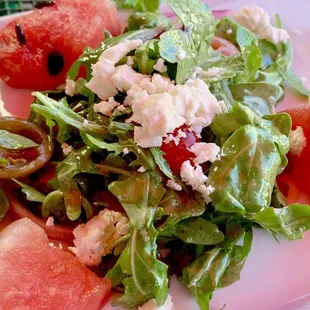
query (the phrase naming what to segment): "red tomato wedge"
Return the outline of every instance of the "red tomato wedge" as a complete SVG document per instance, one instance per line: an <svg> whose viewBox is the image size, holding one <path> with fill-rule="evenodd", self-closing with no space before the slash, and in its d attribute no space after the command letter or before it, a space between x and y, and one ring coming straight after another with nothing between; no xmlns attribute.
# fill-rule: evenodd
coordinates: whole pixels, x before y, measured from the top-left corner
<svg viewBox="0 0 310 310"><path fill-rule="evenodd" d="M57 0L54 4L43 8L21 17L7 25L4 29L0 31L0 78L12 87L23 88L30 88L39 90L54 89L59 85L65 82L67 72L72 64L82 53L84 48L88 46L95 48L100 44L103 39L103 33L104 29L109 30L114 37L121 33L121 26L116 8L110 0Z"/></svg>
<svg viewBox="0 0 310 310"><path fill-rule="evenodd" d="M285 111L285 112L289 113L292 119L292 129L296 129L297 125L302 127L307 140L306 146L301 153L300 156L289 153L288 158L289 162L287 167L282 174L278 176L277 180L280 188L283 193L288 197L289 203L294 202L293 200L297 198L303 193L307 195L310 199L310 106L304 106L295 108Z"/></svg>
<svg viewBox="0 0 310 310"><path fill-rule="evenodd" d="M25 218L14 222L0 233L0 288L1 292L0 305L0 309L4 310L19 309L39 309L52 310L57 309L76 310L101 309L103 305L107 302L111 291L111 282L107 279L99 278L78 261L74 256L57 248L53 248L49 246L49 241L43 229L38 226L29 219Z"/></svg>

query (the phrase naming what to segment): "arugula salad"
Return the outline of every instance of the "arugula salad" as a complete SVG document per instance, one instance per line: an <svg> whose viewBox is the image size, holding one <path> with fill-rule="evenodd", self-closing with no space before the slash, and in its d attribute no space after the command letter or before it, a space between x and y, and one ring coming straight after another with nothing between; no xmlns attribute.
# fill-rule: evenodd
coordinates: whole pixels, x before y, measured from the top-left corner
<svg viewBox="0 0 310 310"><path fill-rule="evenodd" d="M285 95L284 86L289 86L304 96L309 96L309 92L291 69L292 48L288 33L282 27L280 17L275 15L274 23L264 10L256 6L246 7L228 17L216 19L209 7L198 0L165 0L177 17L169 19L159 14L159 1L116 1L120 7L133 9L124 33L115 38L105 31L105 41L96 49L87 48L69 70L66 84L53 91L35 92L28 121L8 117L0 119L0 219L8 212L30 212L45 223L50 237L72 242L71 250L81 262L112 281L113 288L123 295L112 303L126 308L153 309L174 309L171 297L168 293L170 276L175 275L191 291L201 310L208 310L214 290L231 284L238 280L251 248L254 228L264 229L277 240L279 236L292 240L302 238L303 233L310 228L310 206L296 203L288 205L277 185L276 178L288 164L286 155L292 147L302 147L303 140L291 135L291 117L285 113L276 113L275 108Z"/></svg>

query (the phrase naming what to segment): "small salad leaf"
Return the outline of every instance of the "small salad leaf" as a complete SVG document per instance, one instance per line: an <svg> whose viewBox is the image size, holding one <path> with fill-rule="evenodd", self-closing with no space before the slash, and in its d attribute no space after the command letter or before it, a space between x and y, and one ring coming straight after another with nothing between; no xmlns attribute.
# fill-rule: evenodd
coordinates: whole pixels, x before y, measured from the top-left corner
<svg viewBox="0 0 310 310"><path fill-rule="evenodd" d="M107 277L112 280L112 285L116 286L123 283L125 290L124 295L115 301L112 305L119 305L128 308L133 308L146 302L151 299L154 299L159 307L165 302L168 294L168 281L167 274L168 266L158 260L157 259L157 247L156 243L157 233L156 229L152 225L149 228L140 230L134 229L131 235L126 247L121 254L115 266L108 272Z"/></svg>
<svg viewBox="0 0 310 310"><path fill-rule="evenodd" d="M261 115L270 114L275 114L275 107L278 102L283 96L283 92L282 88L277 85L266 83L260 82L262 83L256 83L234 84L231 87L231 92L234 99L241 102L253 110Z"/></svg>
<svg viewBox="0 0 310 310"><path fill-rule="evenodd" d="M82 196L79 190L77 182L74 180L74 176L82 172L87 173L97 173L96 167L90 158L91 150L88 148L84 148L79 150L73 151L68 155L66 159L59 164L56 169L56 176L60 187L60 191L63 192L66 211L69 219L74 221L74 220L78 219L81 213Z"/></svg>
<svg viewBox="0 0 310 310"><path fill-rule="evenodd" d="M196 217L197 218L192 218L184 220L178 223L175 229L175 236L187 243L191 243L199 245L214 245L220 243L225 239L223 234L216 225L202 218Z"/></svg>
<svg viewBox="0 0 310 310"><path fill-rule="evenodd" d="M130 31L143 29L146 28L154 28L158 26L162 26L168 29L171 27L171 23L169 19L157 13L153 12L136 12L129 16L127 23L128 21L128 25L126 29L126 30Z"/></svg>
<svg viewBox="0 0 310 310"><path fill-rule="evenodd" d="M64 203L64 195L61 191L57 190L55 190L48 194L45 198L42 205L42 216L43 218L47 218L52 215L55 214L66 214L66 211Z"/></svg>
<svg viewBox="0 0 310 310"><path fill-rule="evenodd" d="M212 202L217 210L230 213L235 212L243 214L246 212L251 213L255 213L270 205L272 191L278 169L281 163L281 156L274 142L270 140L270 136L268 132L262 128L255 127L254 125L247 125L237 130L227 139L222 148L221 160L214 163L211 167L209 177L211 184L215 189L211 196Z"/></svg>
<svg viewBox="0 0 310 310"><path fill-rule="evenodd" d="M0 167L3 167L8 165L8 162L5 158L1 157L0 158Z"/></svg>
<svg viewBox="0 0 310 310"><path fill-rule="evenodd" d="M310 209L309 205L293 204L288 206L281 209L268 208L259 212L252 217L252 220L260 225L265 229L277 234L281 235L290 240L301 239L304 232L310 229Z"/></svg>
<svg viewBox="0 0 310 310"><path fill-rule="evenodd" d="M213 292L218 285L220 280L229 264L229 253L219 248L216 247L206 252L199 257L187 267L183 269L182 282L190 289L194 296L198 304L202 310L209 310L210 308L209 303Z"/></svg>
<svg viewBox="0 0 310 310"><path fill-rule="evenodd" d="M163 157L164 153L160 150L160 148L151 147L150 150L150 151L154 158L156 163L161 171L170 179L174 179L174 177L169 165L165 158Z"/></svg>
<svg viewBox="0 0 310 310"><path fill-rule="evenodd" d="M10 205L8 198L6 194L0 185L0 222L6 214L9 209Z"/></svg>
<svg viewBox="0 0 310 310"><path fill-rule="evenodd" d="M183 220L191 217L195 217L199 216L203 214L205 210L205 204L203 200L196 200L192 195L180 194L171 189L168 189L161 201L159 206L164 210L165 215L169 215L168 216L164 223L158 227L159 232L160 230L160 235L166 235L167 231L178 223Z"/></svg>
<svg viewBox="0 0 310 310"><path fill-rule="evenodd" d="M144 12L157 12L159 9L160 1L158 0L151 0L153 1L147 0L115 0L116 4L121 8L126 9L134 9L135 11Z"/></svg>
<svg viewBox="0 0 310 310"><path fill-rule="evenodd" d="M288 71L286 72L280 68L279 67L279 71L283 78L286 83L288 83L289 86L296 91L301 94L308 97L310 94L310 93L309 89L306 88L300 78L292 71Z"/></svg>
<svg viewBox="0 0 310 310"><path fill-rule="evenodd" d="M87 82L86 80L82 78L78 78L76 82L75 81L75 85L76 91L77 93L89 98L89 103L90 105L94 104L95 98L95 94L86 87L85 85Z"/></svg>
<svg viewBox="0 0 310 310"><path fill-rule="evenodd" d="M2 147L8 149L15 150L31 148L38 147L39 145L33 141L21 135L12 133L6 130L0 129L0 147Z"/></svg>
<svg viewBox="0 0 310 310"><path fill-rule="evenodd" d="M19 185L21 186L22 191L26 196L27 200L34 202L40 202L42 203L45 199L45 195L44 195L37 190L31 186L19 181L15 179L11 179Z"/></svg>
<svg viewBox="0 0 310 310"><path fill-rule="evenodd" d="M234 55L236 56L225 57L218 60L212 61L206 61L201 63L200 66L205 72L202 77L206 83L216 82L220 81L224 79L232 78L238 74L243 72L246 68L244 60L242 55Z"/></svg>
<svg viewBox="0 0 310 310"><path fill-rule="evenodd" d="M118 199L126 211L130 221L131 226L140 229L151 226L153 222L156 209L164 194L165 190L162 185L161 180L157 175L145 172L131 177L125 180L112 182L108 187L108 188Z"/></svg>
<svg viewBox="0 0 310 310"><path fill-rule="evenodd" d="M225 287L230 285L240 279L240 273L246 261L248 255L251 249L252 242L253 238L253 233L252 229L244 233L243 241L243 245L234 245L232 249L229 254L229 264L227 268L223 274L220 280L218 287Z"/></svg>

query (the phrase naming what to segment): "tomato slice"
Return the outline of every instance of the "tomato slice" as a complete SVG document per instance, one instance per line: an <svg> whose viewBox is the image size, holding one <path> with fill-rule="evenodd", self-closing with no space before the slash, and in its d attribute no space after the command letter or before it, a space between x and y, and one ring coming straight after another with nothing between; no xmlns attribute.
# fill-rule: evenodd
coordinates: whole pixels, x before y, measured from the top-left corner
<svg viewBox="0 0 310 310"><path fill-rule="evenodd" d="M310 106L304 106L302 107L295 108L285 111L285 112L289 113L292 119L292 129L294 130L298 126L302 127L307 140L307 144L301 153L300 156L289 153L288 156L289 163L283 173L277 177L277 181L280 189L286 197L287 196L290 201L294 198L296 203L296 197L297 197L301 197L302 193L306 194L310 198L310 130ZM298 202L300 199L298 198Z"/></svg>
<svg viewBox="0 0 310 310"><path fill-rule="evenodd" d="M167 161L170 166L172 172L175 174L179 173L181 166L184 161L194 159L195 155L188 149L195 143L200 141L194 132L190 130L189 126L184 125L176 129L173 133L173 137L177 137L179 134L179 129L187 136L179 138L178 146L174 140L173 140L168 143L163 142L161 149L164 153L164 157Z"/></svg>

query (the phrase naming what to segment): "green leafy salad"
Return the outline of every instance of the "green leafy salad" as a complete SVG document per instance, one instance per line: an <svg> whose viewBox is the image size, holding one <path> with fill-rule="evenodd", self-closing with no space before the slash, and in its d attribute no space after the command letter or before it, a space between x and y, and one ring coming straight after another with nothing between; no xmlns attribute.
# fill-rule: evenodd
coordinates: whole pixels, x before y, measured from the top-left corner
<svg viewBox="0 0 310 310"><path fill-rule="evenodd" d="M0 146L11 154L0 153L0 179L7 179L0 190L1 218L10 209L8 200L12 194L33 214L50 224L73 228L72 251L80 261L111 280L113 288L122 294L113 304L126 308L153 309L174 309L169 292L169 279L173 274L192 292L201 310L208 310L214 290L231 284L238 280L251 248L254 228L266 229L277 241L278 235L290 240L302 238L303 233L310 228L310 206L296 203L288 205L277 186L276 178L288 164L286 155L290 149L291 118L287 113L275 113L276 106L285 97L284 84L306 97L310 93L291 69L292 49L288 34L282 27L279 15L272 24L267 13L257 6L246 7L228 17L215 19L210 8L198 0L165 0L177 17L169 19L159 14L159 1L116 1L120 7L133 9L124 33L115 38L105 31L105 41L96 49L87 48L69 71L66 85L54 91L33 92L34 100L28 121L9 119L0 121ZM14 126L33 126L28 131L14 130Z"/></svg>

